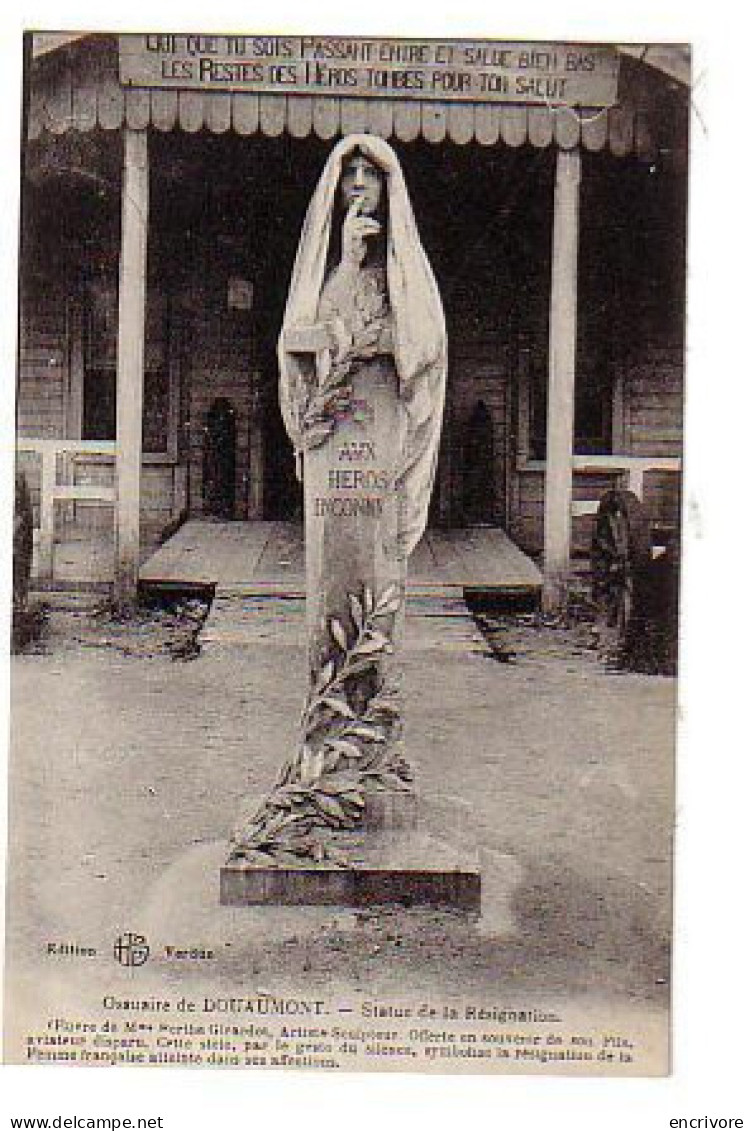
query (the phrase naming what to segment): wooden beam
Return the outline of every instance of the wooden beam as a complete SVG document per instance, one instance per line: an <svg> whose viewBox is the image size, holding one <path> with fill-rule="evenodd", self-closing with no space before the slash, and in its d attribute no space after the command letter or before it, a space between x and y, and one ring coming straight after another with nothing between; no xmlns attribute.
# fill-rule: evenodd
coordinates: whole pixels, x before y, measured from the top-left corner
<svg viewBox="0 0 754 1131"><path fill-rule="evenodd" d="M17 451L34 452L42 455L47 451L81 454L96 454L113 456L115 452L115 442L106 440L80 440L75 438L41 437L18 437L16 444Z"/></svg>
<svg viewBox="0 0 754 1131"><path fill-rule="evenodd" d="M612 423L611 427L612 453L623 453L625 442L625 379L622 369L615 376L612 393Z"/></svg>
<svg viewBox="0 0 754 1131"><path fill-rule="evenodd" d="M40 489L40 523L38 549L38 578L43 581L51 581L53 577L54 549L54 521L55 487L57 475L57 452L52 446L42 452L41 484Z"/></svg>
<svg viewBox="0 0 754 1131"><path fill-rule="evenodd" d="M81 297L78 294L70 304L68 312L69 344L69 371L66 404L66 436L70 438L81 439L83 427L84 378L84 340L83 309Z"/></svg>
<svg viewBox="0 0 754 1131"><path fill-rule="evenodd" d="M581 163L579 148L557 151L554 202L549 341L549 366L545 487L544 608L551 611L562 606L566 597L571 545L572 462L573 456L577 306L577 273Z"/></svg>
<svg viewBox="0 0 754 1131"><path fill-rule="evenodd" d="M135 608L137 597L140 531L140 492L144 374L145 318L149 181L147 132L123 128L124 149L122 187L122 214L118 312L117 383L115 567L114 601L119 611L126 612Z"/></svg>
<svg viewBox="0 0 754 1131"><path fill-rule="evenodd" d="M529 350L525 352L519 351L518 358L518 369L516 387L517 396L516 407L517 414L516 445L516 466L519 467L526 464L530 457L530 439L531 357Z"/></svg>
<svg viewBox="0 0 754 1131"><path fill-rule="evenodd" d="M68 354L69 362L65 409L65 436L81 440L83 429L84 389L84 325L82 296L77 294L68 305ZM73 483L75 476L75 464L72 458L64 455L63 460L63 475L65 483ZM70 503L65 512L65 521L76 520L76 510L75 503Z"/></svg>

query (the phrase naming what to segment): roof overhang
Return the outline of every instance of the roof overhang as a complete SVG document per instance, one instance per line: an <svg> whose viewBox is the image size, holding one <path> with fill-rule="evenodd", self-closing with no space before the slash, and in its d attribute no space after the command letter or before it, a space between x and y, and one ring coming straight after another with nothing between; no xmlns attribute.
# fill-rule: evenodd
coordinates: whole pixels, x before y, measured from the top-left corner
<svg viewBox="0 0 754 1131"><path fill-rule="evenodd" d="M305 136L314 135L327 140L347 133L368 132L406 142L416 140L493 145L573 148L580 145L590 152L606 149L619 157L633 154L652 160L658 151L686 145L690 51L683 45L630 45L617 48L622 60L617 105L595 109L507 103L457 102L424 99L339 97L302 94L259 94L246 90L212 90L123 87L119 78L117 36L96 33L34 32L28 136L127 127L140 130L224 133Z"/></svg>

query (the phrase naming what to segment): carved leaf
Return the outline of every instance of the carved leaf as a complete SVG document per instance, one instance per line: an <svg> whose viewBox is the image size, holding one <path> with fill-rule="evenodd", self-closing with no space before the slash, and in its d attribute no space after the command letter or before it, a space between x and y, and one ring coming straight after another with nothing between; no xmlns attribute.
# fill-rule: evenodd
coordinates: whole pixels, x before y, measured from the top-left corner
<svg viewBox="0 0 754 1131"><path fill-rule="evenodd" d="M307 449L315 448L320 446L328 440L334 429L334 422L327 421L309 426L305 429L304 436L304 444Z"/></svg>
<svg viewBox="0 0 754 1131"><path fill-rule="evenodd" d="M360 784L358 774L347 770L332 774L322 779L317 785L317 789L334 795L341 796L353 792L360 796Z"/></svg>
<svg viewBox="0 0 754 1131"><path fill-rule="evenodd" d="M349 658L347 673L350 676L354 676L368 670L373 670L378 660L379 653L373 653L360 656L354 654L354 658Z"/></svg>
<svg viewBox="0 0 754 1131"><path fill-rule="evenodd" d="M355 790L349 790L338 795L340 801L344 808L349 809L358 813L365 807L365 799L362 793Z"/></svg>
<svg viewBox="0 0 754 1131"><path fill-rule="evenodd" d="M383 634L373 630L358 644L354 650L354 655L369 655L388 650L389 642L387 638Z"/></svg>
<svg viewBox="0 0 754 1131"><path fill-rule="evenodd" d="M339 795L339 800L345 811L357 816L361 813L365 806L365 800L363 796L353 791Z"/></svg>
<svg viewBox="0 0 754 1131"><path fill-rule="evenodd" d="M272 810L289 810L292 803L292 798L284 789L277 791L266 800L266 806Z"/></svg>
<svg viewBox="0 0 754 1131"><path fill-rule="evenodd" d="M386 735L382 729L362 722L358 722L347 727L343 732L343 737L347 736L361 738L369 741L382 743L386 741Z"/></svg>
<svg viewBox="0 0 754 1131"><path fill-rule="evenodd" d="M390 584L381 595L378 601L375 612L378 614L384 614L396 612L400 606L401 600L400 588L395 584Z"/></svg>
<svg viewBox="0 0 754 1131"><path fill-rule="evenodd" d="M326 776L337 768L340 763L340 753L330 742L325 746L324 753L324 772Z"/></svg>
<svg viewBox="0 0 754 1131"><path fill-rule="evenodd" d="M353 710L345 699L332 695L322 696L318 703L327 706L336 713L346 718L353 719L357 717Z"/></svg>
<svg viewBox="0 0 754 1131"><path fill-rule="evenodd" d="M272 815L268 815L266 820L263 819L262 826L265 837L271 837L279 830L283 828L286 822L287 814L285 810L279 809Z"/></svg>
<svg viewBox="0 0 754 1131"><path fill-rule="evenodd" d="M330 627L333 638L344 652L348 652L348 643L345 631L342 624L337 618L333 617L330 622Z"/></svg>
<svg viewBox="0 0 754 1131"><path fill-rule="evenodd" d="M338 734L343 726L347 725L349 720L343 716L333 717L332 712L328 709L316 713L307 719L304 731L304 737L312 746L318 746L322 740L333 734ZM318 702L317 707L322 706Z"/></svg>
<svg viewBox="0 0 754 1131"><path fill-rule="evenodd" d="M317 690L322 690L327 687L332 680L335 673L335 663L330 659L324 666L321 671L317 683Z"/></svg>
<svg viewBox="0 0 754 1131"><path fill-rule="evenodd" d="M280 843L296 852L302 844L314 831L315 835L318 827L319 816L317 808L312 802L310 814L306 817L297 819L296 823L290 826L281 833L278 839Z"/></svg>
<svg viewBox="0 0 754 1131"><path fill-rule="evenodd" d="M313 395L307 404L303 416L303 420L304 424L310 426L324 421L325 417L323 411L323 407L321 397Z"/></svg>
<svg viewBox="0 0 754 1131"><path fill-rule="evenodd" d="M322 773L324 761L324 753L320 751L315 752L309 752L308 756L302 759L301 772L301 780L302 784L310 784L315 781Z"/></svg>
<svg viewBox="0 0 754 1131"><path fill-rule="evenodd" d="M353 594L349 594L348 597L350 608L352 618L357 629L360 632L363 626L364 620L362 606L357 596Z"/></svg>
<svg viewBox="0 0 754 1131"><path fill-rule="evenodd" d="M358 767L363 777L365 771L379 767L382 760L380 755L381 747L376 744L373 744L363 752L361 759L359 760Z"/></svg>
<svg viewBox="0 0 754 1131"><path fill-rule="evenodd" d="M349 867L351 863L349 859L344 853L340 852L332 846L328 846L326 852L326 857L328 861L339 867Z"/></svg>
<svg viewBox="0 0 754 1131"><path fill-rule="evenodd" d="M407 790L409 787L406 779L391 771L369 771L363 775L371 782L385 789L395 789L403 791Z"/></svg>
<svg viewBox="0 0 754 1131"><path fill-rule="evenodd" d="M331 824L337 827L349 821L345 814L341 805L335 797L317 790L313 794L313 798L317 806L329 824Z"/></svg>
<svg viewBox="0 0 754 1131"><path fill-rule="evenodd" d="M384 682L375 695L370 699L365 717L369 717L374 713L383 713L398 714L400 707L400 692L397 686Z"/></svg>
<svg viewBox="0 0 754 1131"><path fill-rule="evenodd" d="M229 859L230 862L241 861L261 865L269 865L271 858L270 854L239 839L234 845Z"/></svg>
<svg viewBox="0 0 754 1131"><path fill-rule="evenodd" d="M275 798L284 799L290 798L294 800L305 796L307 791L305 787L295 781L277 790L269 801L274 801ZM302 751L302 760L311 757L311 749L305 745Z"/></svg>
<svg viewBox="0 0 754 1131"><path fill-rule="evenodd" d="M361 749L355 744L344 739L339 738L329 739L326 745L330 748L339 752L349 758L359 758L361 755Z"/></svg>
<svg viewBox="0 0 754 1131"><path fill-rule="evenodd" d="M328 416L337 411L342 411L350 406L352 398L352 389L350 385L342 384L339 382L333 382L328 388L326 395L324 395L322 405L323 413Z"/></svg>
<svg viewBox="0 0 754 1131"><path fill-rule="evenodd" d="M366 713L363 717L365 721L374 721L382 719L392 720L399 716L400 711L397 705L389 701L381 699L377 700L372 700Z"/></svg>
<svg viewBox="0 0 754 1131"><path fill-rule="evenodd" d="M288 852L284 848L274 847L274 858L276 863L281 864L287 864L294 867L300 867L302 857L309 857L316 859L315 855L316 851L315 842L309 839L294 847L292 845Z"/></svg>

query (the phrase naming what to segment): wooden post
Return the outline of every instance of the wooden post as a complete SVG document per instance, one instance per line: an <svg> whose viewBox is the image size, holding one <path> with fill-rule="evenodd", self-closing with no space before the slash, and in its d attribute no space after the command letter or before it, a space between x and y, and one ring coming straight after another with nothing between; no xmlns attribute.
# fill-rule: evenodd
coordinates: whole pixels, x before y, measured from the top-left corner
<svg viewBox="0 0 754 1131"><path fill-rule="evenodd" d="M580 151L558 149L555 182L549 339L549 367L545 488L544 609L552 611L562 606L565 599L570 560L576 340L579 185L581 172Z"/></svg>
<svg viewBox="0 0 754 1131"><path fill-rule="evenodd" d="M76 295L69 305L68 312L68 351L69 363L65 410L65 438L70 439L81 439L83 431L84 375L85 364L84 351L84 328L83 303L80 295ZM66 452L62 454L62 479L64 484L73 485L75 481L76 458L70 453ZM75 522L77 514L76 502L71 501L65 504L63 515L65 523Z"/></svg>
<svg viewBox="0 0 754 1131"><path fill-rule="evenodd" d="M78 295L70 305L68 318L69 338L69 374L66 404L66 439L81 439L83 426L84 366L84 340L83 309L81 300Z"/></svg>
<svg viewBox="0 0 754 1131"><path fill-rule="evenodd" d="M125 128L122 188L122 214L118 312L117 383L115 569L114 597L116 606L122 612L133 610L137 600L140 530L140 492L144 371L145 314L149 185L147 132Z"/></svg>
<svg viewBox="0 0 754 1131"><path fill-rule="evenodd" d="M641 502L643 498L644 480L644 474L645 468L640 465L634 465L629 467L627 484L628 490L633 492Z"/></svg>
<svg viewBox="0 0 754 1131"><path fill-rule="evenodd" d="M53 445L43 447L41 458L40 519L38 550L38 576L41 581L52 581L54 560L54 522L55 490L57 474L57 449Z"/></svg>

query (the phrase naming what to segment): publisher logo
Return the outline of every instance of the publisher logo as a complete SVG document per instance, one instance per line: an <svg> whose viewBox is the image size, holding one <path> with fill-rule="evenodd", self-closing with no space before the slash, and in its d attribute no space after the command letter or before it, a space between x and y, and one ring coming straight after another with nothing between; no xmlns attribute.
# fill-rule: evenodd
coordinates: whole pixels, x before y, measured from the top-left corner
<svg viewBox="0 0 754 1131"><path fill-rule="evenodd" d="M123 966L134 967L143 965L149 957L150 950L145 936L130 932L126 932L118 937L115 942L113 951L115 959Z"/></svg>

